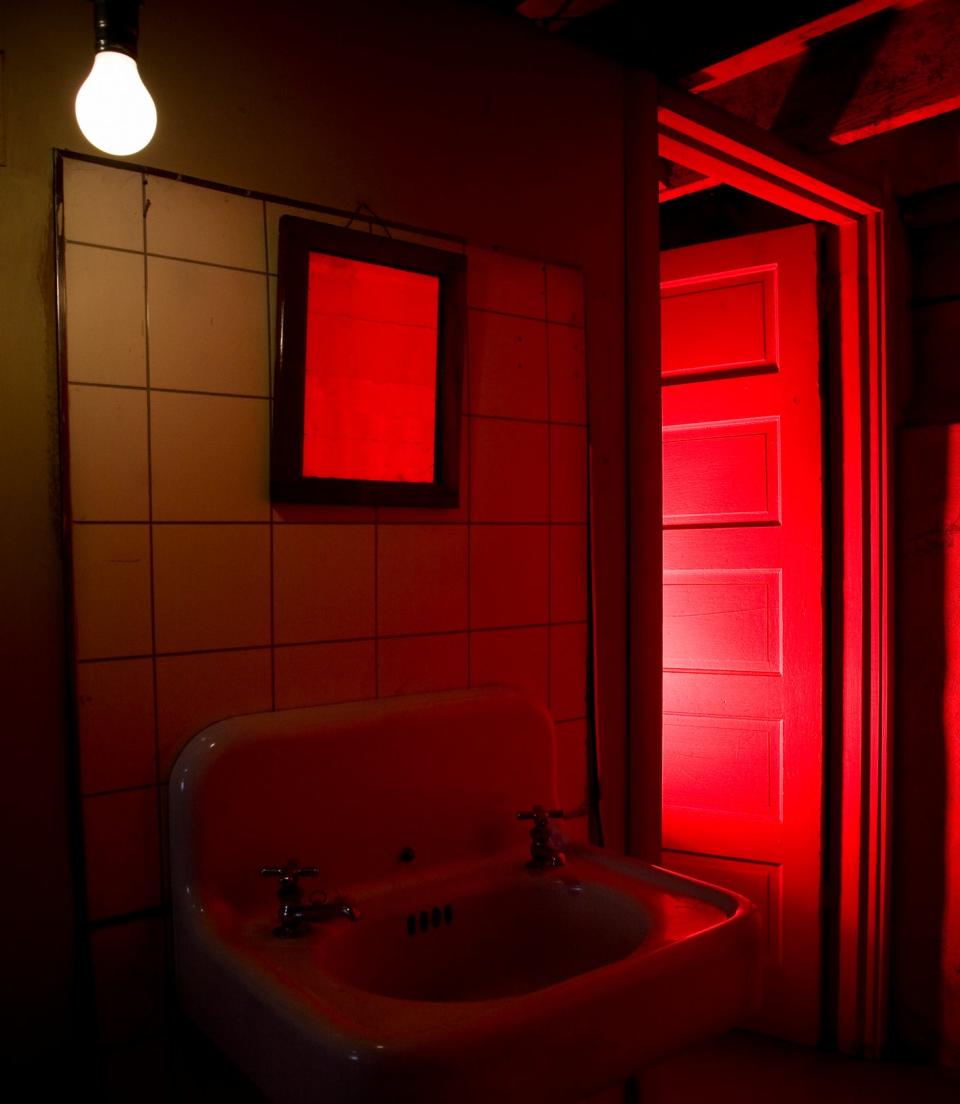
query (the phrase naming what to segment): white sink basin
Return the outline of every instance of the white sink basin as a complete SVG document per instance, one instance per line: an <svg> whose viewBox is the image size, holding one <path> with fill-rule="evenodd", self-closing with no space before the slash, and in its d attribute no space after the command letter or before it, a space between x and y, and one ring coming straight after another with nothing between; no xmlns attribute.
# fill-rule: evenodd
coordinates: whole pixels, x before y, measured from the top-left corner
<svg viewBox="0 0 960 1104"><path fill-rule="evenodd" d="M515 857L467 876L436 881L401 891L375 890L357 896L366 923L328 926L316 934L318 965L334 979L370 993L403 1000L455 1002L493 1000L527 994L618 961L635 951L651 933L654 916L638 902L609 885L578 881L572 871L532 876Z"/></svg>
<svg viewBox="0 0 960 1104"><path fill-rule="evenodd" d="M753 907L739 896L646 864L578 844L567 848L567 866L546 872L527 869L526 830L513 819L513 810L549 796L551 732L545 715L511 693L487 691L241 718L214 726L196 738L177 764L171 784L171 839L178 985L191 1017L277 1102L580 1101L679 1046L725 1031L755 1008L758 984L758 929ZM343 893L363 916L357 923L338 919L312 925L298 938L278 940L271 886L257 877L258 866L288 858L275 837L278 830L301 860L322 863L324 847L338 852L318 886ZM333 795L378 784L372 764L393 764L408 761L413 781L391 778L400 799L376 804L367 792L354 807L365 811L357 823L338 823ZM475 747L481 731L492 762L472 773L462 748ZM352 757L361 763L352 777L332 783L331 768L346 768ZM357 878L342 877L342 850L349 851ZM413 847L414 863L397 861L403 847Z"/></svg>

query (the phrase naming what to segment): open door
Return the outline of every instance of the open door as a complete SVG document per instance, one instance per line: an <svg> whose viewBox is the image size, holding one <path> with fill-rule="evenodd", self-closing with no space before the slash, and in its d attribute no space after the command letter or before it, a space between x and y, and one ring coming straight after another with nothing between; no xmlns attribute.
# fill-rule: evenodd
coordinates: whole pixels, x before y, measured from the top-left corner
<svg viewBox="0 0 960 1104"><path fill-rule="evenodd" d="M816 228L806 225L665 252L661 262L663 451L664 654L663 668L663 840L665 865L740 891L757 903L764 923L765 994L763 1012L752 1027L803 1043L817 1041L820 1015L824 679L824 602L822 456Z"/></svg>

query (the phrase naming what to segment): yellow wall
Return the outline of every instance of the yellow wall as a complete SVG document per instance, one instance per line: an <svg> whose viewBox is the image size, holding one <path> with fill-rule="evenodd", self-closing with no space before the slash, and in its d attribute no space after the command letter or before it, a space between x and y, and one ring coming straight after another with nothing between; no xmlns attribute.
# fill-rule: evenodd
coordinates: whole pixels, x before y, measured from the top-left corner
<svg viewBox="0 0 960 1104"><path fill-rule="evenodd" d="M617 728L624 702L623 627L622 131L623 75L618 68L477 6L434 0L333 3L158 0L142 9L141 69L159 107L157 138L140 157L144 164L241 187L352 209L362 200L386 217L464 236L473 242L582 267L586 281L597 516L598 555L605 563L601 705L608 730ZM24 1055L45 1049L67 1033L66 989L71 970L66 758L57 474L57 395L52 228L52 149L88 150L72 116L72 99L91 61L91 6L78 0L6 0L1 12L5 71L6 163L0 170L0 365L2 369L2 587L6 752L2 777L6 879L31 907L4 910L13 929L4 941L6 1006L15 1011L7 1041Z"/></svg>

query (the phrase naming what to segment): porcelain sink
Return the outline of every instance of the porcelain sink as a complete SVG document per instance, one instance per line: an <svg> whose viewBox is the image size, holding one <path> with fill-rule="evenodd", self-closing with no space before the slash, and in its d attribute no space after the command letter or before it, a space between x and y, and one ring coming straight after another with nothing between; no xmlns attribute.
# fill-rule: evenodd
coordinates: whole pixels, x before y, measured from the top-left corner
<svg viewBox="0 0 960 1104"><path fill-rule="evenodd" d="M532 875L523 869L523 857L461 877L433 882L398 893L387 889L363 894L358 898L368 924L327 926L318 940L318 964L334 979L370 993L410 1001L456 1002L494 1000L530 993L616 962L631 954L651 935L653 915L627 894L595 881L583 883L571 872Z"/></svg>
<svg viewBox="0 0 960 1104"><path fill-rule="evenodd" d="M512 693L484 691L235 719L202 732L178 763L171 784L171 847L177 979L186 1011L274 1101L289 1102L578 1101L619 1081L653 1058L731 1027L755 1009L758 993L758 925L753 905L737 895L647 864L582 844L569 845L565 867L530 870L526 831L513 812L551 792L552 728L542 712ZM349 897L362 919L324 921L294 939L277 939L271 886L256 875L259 865L278 859L281 838L304 860L335 852L317 885ZM347 820L336 795L366 788ZM404 778L399 761L411 761L411 743L422 755ZM486 744L483 766L463 753Z"/></svg>

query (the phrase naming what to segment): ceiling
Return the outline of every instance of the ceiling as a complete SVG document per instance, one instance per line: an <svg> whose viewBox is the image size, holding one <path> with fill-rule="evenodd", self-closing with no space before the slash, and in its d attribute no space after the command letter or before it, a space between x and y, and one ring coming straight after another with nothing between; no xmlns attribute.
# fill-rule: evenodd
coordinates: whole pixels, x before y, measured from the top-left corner
<svg viewBox="0 0 960 1104"><path fill-rule="evenodd" d="M663 82L696 94L722 110L810 152L832 154L842 147L907 127L915 132L906 157L895 152L900 146L888 143L886 156L902 161L907 181L918 158L925 167L915 179L950 177L949 152L937 159L944 144L925 141L920 125L940 127L936 117L960 113L960 27L955 0L729 0L724 4L683 0L473 0L504 13L504 18L534 22L543 33L565 38L627 66L651 71ZM665 161L661 165L661 200L674 200L714 186L716 181Z"/></svg>
<svg viewBox="0 0 960 1104"><path fill-rule="evenodd" d="M488 6L527 17L551 31L576 41L626 65L643 68L668 81L677 82L713 64L850 5L852 0L773 0L740 2L732 0L724 4L670 0L658 3L647 0L481 0Z"/></svg>

